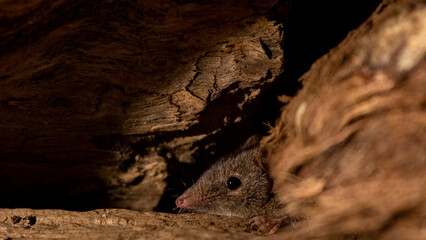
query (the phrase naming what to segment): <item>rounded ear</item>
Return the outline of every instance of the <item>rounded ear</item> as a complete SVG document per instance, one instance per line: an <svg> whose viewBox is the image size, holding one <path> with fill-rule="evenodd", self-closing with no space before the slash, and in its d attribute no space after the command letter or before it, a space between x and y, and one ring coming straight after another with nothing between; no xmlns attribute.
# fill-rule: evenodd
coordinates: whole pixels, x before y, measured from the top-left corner
<svg viewBox="0 0 426 240"><path fill-rule="evenodd" d="M261 135L258 134L254 135L253 135L246 140L246 142L238 149L242 151L243 150L252 148L258 146L260 141L262 137Z"/></svg>

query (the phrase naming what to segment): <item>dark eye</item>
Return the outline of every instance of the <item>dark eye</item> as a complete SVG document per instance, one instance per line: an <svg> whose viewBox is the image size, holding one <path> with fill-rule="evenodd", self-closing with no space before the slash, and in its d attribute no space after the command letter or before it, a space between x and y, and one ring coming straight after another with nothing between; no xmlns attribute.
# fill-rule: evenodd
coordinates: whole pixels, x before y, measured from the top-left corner
<svg viewBox="0 0 426 240"><path fill-rule="evenodd" d="M230 177L227 181L227 188L230 190L234 190L240 187L241 183L241 180L239 178L235 177Z"/></svg>

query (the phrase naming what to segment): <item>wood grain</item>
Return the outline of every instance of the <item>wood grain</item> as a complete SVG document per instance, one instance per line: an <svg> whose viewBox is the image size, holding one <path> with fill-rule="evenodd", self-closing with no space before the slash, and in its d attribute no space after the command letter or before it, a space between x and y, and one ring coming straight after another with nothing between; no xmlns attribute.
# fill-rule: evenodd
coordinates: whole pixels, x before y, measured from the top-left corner
<svg viewBox="0 0 426 240"><path fill-rule="evenodd" d="M282 70L281 28L265 18L264 14L277 1L215 1L199 3L191 1L76 1L62 0L57 1L0 1L0 8L0 115L0 188L13 196L31 194L45 207L63 201L69 201L67 205L73 205L79 200L83 206L88 199L66 200L71 196L78 198L85 194L98 196L97 204L138 209L151 209L157 205L166 185L167 161L194 163L194 147L208 152L215 136L230 128L238 129L247 124L252 114L247 109L253 108L264 90Z"/></svg>

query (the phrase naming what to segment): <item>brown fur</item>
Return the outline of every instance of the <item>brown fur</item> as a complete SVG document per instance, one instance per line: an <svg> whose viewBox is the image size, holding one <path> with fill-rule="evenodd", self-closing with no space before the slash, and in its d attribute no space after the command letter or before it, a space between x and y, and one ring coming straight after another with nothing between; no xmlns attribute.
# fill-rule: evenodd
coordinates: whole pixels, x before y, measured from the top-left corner
<svg viewBox="0 0 426 240"><path fill-rule="evenodd" d="M269 178L265 170L255 158L258 151L258 147L252 147L238 152L222 159L209 168L197 181L178 198L193 202L188 209L196 212L220 215L236 216L249 219L256 216L262 216L270 218L274 218L281 216L279 211L280 207L273 195L271 195L271 186ZM234 190L227 189L227 182L230 177L238 177L241 181L241 186Z"/></svg>

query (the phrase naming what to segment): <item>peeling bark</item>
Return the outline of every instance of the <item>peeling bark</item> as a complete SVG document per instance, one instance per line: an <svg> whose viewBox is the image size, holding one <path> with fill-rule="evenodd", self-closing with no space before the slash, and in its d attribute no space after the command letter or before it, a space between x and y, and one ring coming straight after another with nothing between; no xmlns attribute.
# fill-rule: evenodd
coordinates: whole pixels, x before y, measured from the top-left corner
<svg viewBox="0 0 426 240"><path fill-rule="evenodd" d="M274 180L274 190L287 206L288 214L304 218L306 223L299 229L284 231L280 237L287 239L425 239L426 195L426 70L426 1L407 0L403 1L383 1L372 16L357 29L351 32L341 44L313 64L311 69L300 78L303 88L284 110L271 136L263 142L267 162Z"/></svg>

